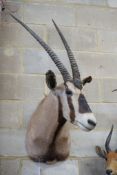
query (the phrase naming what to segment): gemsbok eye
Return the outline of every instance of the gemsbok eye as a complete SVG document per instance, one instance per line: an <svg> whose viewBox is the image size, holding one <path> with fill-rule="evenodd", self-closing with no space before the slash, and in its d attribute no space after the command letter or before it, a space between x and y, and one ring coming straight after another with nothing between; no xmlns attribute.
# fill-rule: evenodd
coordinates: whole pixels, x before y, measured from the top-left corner
<svg viewBox="0 0 117 175"><path fill-rule="evenodd" d="M73 94L71 90L66 90L66 94L69 96L72 96Z"/></svg>

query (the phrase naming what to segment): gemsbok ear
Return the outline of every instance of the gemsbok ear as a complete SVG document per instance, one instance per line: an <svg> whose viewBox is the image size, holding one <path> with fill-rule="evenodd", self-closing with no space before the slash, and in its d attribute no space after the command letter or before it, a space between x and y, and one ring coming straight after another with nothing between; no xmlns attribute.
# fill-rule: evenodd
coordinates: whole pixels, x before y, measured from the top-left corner
<svg viewBox="0 0 117 175"><path fill-rule="evenodd" d="M83 87L86 83L90 83L92 81L92 77L90 76L87 77L82 80Z"/></svg>
<svg viewBox="0 0 117 175"><path fill-rule="evenodd" d="M56 81L56 77L54 73L54 71L53 73L50 69L46 74L46 83L49 89L51 89L51 90L55 88L57 84Z"/></svg>
<svg viewBox="0 0 117 175"><path fill-rule="evenodd" d="M106 151L101 149L101 147L97 146L96 145L95 150L98 156L105 159L106 161L107 159L107 155Z"/></svg>

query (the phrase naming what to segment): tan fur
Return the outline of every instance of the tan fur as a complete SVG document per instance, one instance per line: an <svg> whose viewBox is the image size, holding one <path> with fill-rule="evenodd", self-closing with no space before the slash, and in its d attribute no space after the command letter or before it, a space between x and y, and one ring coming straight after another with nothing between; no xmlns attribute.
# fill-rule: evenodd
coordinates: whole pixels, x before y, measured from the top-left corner
<svg viewBox="0 0 117 175"><path fill-rule="evenodd" d="M69 124L67 121L65 124L59 132L59 133L56 138L55 145L55 151L58 157L56 157L60 160L63 160L67 158L69 155L70 143L69 128Z"/></svg>
<svg viewBox="0 0 117 175"><path fill-rule="evenodd" d="M112 170L112 175L117 175L117 153L116 152L112 152L112 151L108 153L107 156L107 168L105 169Z"/></svg>
<svg viewBox="0 0 117 175"><path fill-rule="evenodd" d="M36 161L49 161L48 154L50 158L52 155L52 159L58 159L63 160L68 156L69 152L69 128L67 123L65 123L60 131L59 131L53 144L52 143L55 133L56 130L58 126L58 115L59 111L58 106L58 100L56 96L51 92L50 92L48 96L43 99L32 116L27 130L26 141L26 148L30 158ZM63 88L62 86L57 89L62 90L63 90Z"/></svg>

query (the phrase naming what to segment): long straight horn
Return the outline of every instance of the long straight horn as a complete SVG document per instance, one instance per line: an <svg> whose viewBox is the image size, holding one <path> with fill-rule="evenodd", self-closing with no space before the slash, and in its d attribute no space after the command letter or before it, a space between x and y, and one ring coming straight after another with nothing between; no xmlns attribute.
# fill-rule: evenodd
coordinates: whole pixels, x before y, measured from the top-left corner
<svg viewBox="0 0 117 175"><path fill-rule="evenodd" d="M60 36L63 43L67 52L71 65L72 72L73 76L73 79L79 79L80 81L80 73L78 67L78 66L75 59L73 54L65 38L57 25L54 21L55 20L52 20L54 25L56 29L59 34L59 36Z"/></svg>
<svg viewBox="0 0 117 175"><path fill-rule="evenodd" d="M70 75L65 67L60 61L58 57L54 52L41 38L32 30L25 24L21 21L15 17L15 16L10 13L9 13L12 17L26 29L40 44L46 51L56 65L61 73L65 82L67 81L71 81L72 79Z"/></svg>
<svg viewBox="0 0 117 175"><path fill-rule="evenodd" d="M110 132L106 140L105 145L105 146L107 153L111 151L110 146L109 146L112 135L113 129L113 124L110 131Z"/></svg>

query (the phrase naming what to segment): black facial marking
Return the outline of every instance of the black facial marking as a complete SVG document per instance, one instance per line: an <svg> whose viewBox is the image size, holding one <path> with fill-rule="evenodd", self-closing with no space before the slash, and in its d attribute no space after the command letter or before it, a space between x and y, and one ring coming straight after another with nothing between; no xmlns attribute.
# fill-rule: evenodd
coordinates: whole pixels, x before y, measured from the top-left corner
<svg viewBox="0 0 117 175"><path fill-rule="evenodd" d="M72 96L73 94L71 90L68 89L67 88L66 93L68 96Z"/></svg>
<svg viewBox="0 0 117 175"><path fill-rule="evenodd" d="M64 119L62 106L59 95L58 97L58 102L59 104L58 111L59 109L58 114L59 114L58 117L58 123L59 123L57 128L55 132L54 138L53 139L53 143L55 140L57 135L60 130L61 127L62 129L62 126L66 123L66 119L65 118Z"/></svg>
<svg viewBox="0 0 117 175"><path fill-rule="evenodd" d="M72 103L72 100L70 96L68 96L67 99L68 99L68 103L70 110L70 116L71 122L74 122L75 120L75 112L74 107Z"/></svg>
<svg viewBox="0 0 117 175"><path fill-rule="evenodd" d="M58 97L59 107L59 116L58 121L61 128L64 124L65 124L66 120L63 115L63 109L62 104L60 100L60 97Z"/></svg>
<svg viewBox="0 0 117 175"><path fill-rule="evenodd" d="M92 112L83 94L80 94L79 97L78 101L79 103L79 112L82 113L88 113Z"/></svg>

